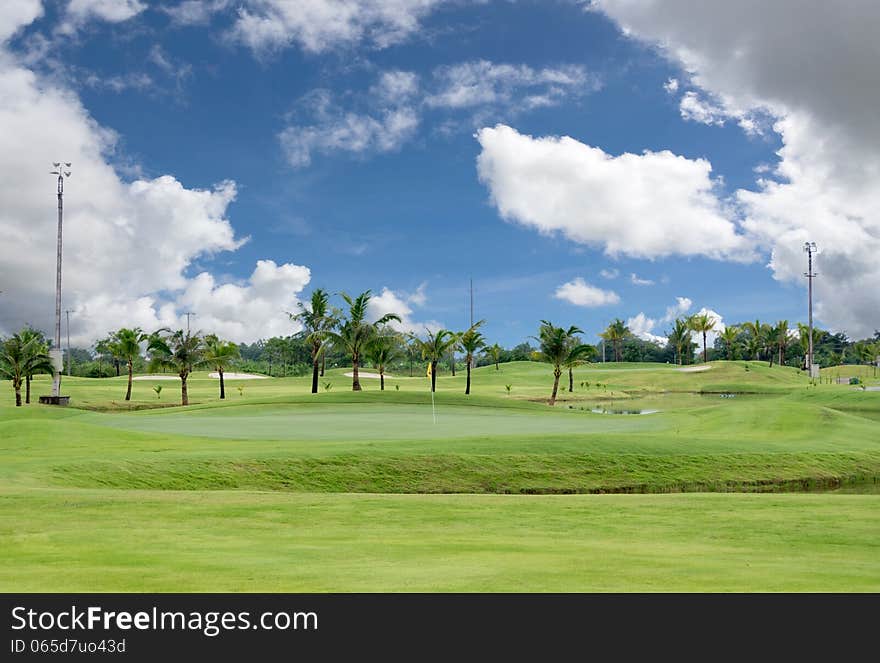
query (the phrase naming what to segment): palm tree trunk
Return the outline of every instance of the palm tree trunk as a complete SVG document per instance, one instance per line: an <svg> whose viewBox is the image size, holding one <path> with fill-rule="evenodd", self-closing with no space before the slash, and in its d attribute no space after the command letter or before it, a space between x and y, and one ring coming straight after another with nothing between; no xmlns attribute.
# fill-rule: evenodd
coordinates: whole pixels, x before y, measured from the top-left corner
<svg viewBox="0 0 880 663"><path fill-rule="evenodd" d="M320 366L319 365L320 362L316 353L313 353L313 367L312 376L311 393L318 393L318 382Z"/></svg>
<svg viewBox="0 0 880 663"><path fill-rule="evenodd" d="M555 405L558 389L559 382L561 374L561 370L557 368L554 371L554 383L552 392L551 397L549 403L551 406Z"/></svg>
<svg viewBox="0 0 880 663"><path fill-rule="evenodd" d="M320 376L324 378L325 370L325 364L326 352L322 353L321 362Z"/></svg>
<svg viewBox="0 0 880 663"><path fill-rule="evenodd" d="M379 367L380 375L380 391L384 391L385 382L384 369L384 365L380 365Z"/></svg>
<svg viewBox="0 0 880 663"><path fill-rule="evenodd" d="M31 377L27 375L25 379L26 385L26 394L25 403L30 405L31 385Z"/></svg>
<svg viewBox="0 0 880 663"><path fill-rule="evenodd" d="M468 395L470 394L471 382L471 371L472 357L468 356L466 359L467 372L466 387L465 394Z"/></svg>
<svg viewBox="0 0 880 663"><path fill-rule="evenodd" d="M780 366L784 365L785 346L781 343L779 347L779 358L778 363Z"/></svg>
<svg viewBox="0 0 880 663"><path fill-rule="evenodd" d="M703 333L703 349L704 347L703 357L704 363L707 363L708 359L707 354L707 334L704 330Z"/></svg>
<svg viewBox="0 0 880 663"><path fill-rule="evenodd" d="M220 382L220 398L221 400L225 399L225 390L224 375L222 367L218 367L219 378Z"/></svg>
<svg viewBox="0 0 880 663"><path fill-rule="evenodd" d="M180 374L181 382L181 404L186 407L189 403L188 399L187 380L187 375L183 373Z"/></svg>
<svg viewBox="0 0 880 663"><path fill-rule="evenodd" d="M573 391L573 368L569 366L569 392L572 393Z"/></svg>
<svg viewBox="0 0 880 663"><path fill-rule="evenodd" d="M116 360L114 361L116 372L116 376L119 377L120 375L120 364L118 360Z"/></svg>
<svg viewBox="0 0 880 663"><path fill-rule="evenodd" d="M500 370L499 363L496 359L495 363L496 371Z"/></svg>
<svg viewBox="0 0 880 663"><path fill-rule="evenodd" d="M362 391L361 386L359 380L359 357L357 353L354 353L352 359L353 366L352 379L352 391Z"/></svg>
<svg viewBox="0 0 880 663"><path fill-rule="evenodd" d="M455 352L451 353L451 373L452 377L455 377Z"/></svg>
<svg viewBox="0 0 880 663"><path fill-rule="evenodd" d="M20 382L19 384L15 386L15 393L16 407L22 407L21 388Z"/></svg>
<svg viewBox="0 0 880 663"><path fill-rule="evenodd" d="M434 392L436 391L436 373L437 361L432 359L431 366L432 369L431 374L431 391Z"/></svg>
<svg viewBox="0 0 880 663"><path fill-rule="evenodd" d="M131 396L133 373L133 363L130 359L127 363L128 370L128 374L127 389L124 401L130 401Z"/></svg>

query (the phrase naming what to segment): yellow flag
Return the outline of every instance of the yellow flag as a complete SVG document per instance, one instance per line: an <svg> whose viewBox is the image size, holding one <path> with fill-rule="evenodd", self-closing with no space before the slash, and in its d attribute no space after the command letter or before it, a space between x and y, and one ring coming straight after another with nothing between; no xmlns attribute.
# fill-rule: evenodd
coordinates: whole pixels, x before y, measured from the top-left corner
<svg viewBox="0 0 880 663"><path fill-rule="evenodd" d="M426 375L427 377L431 377L432 373L432 366L430 362L429 362L427 366Z"/></svg>

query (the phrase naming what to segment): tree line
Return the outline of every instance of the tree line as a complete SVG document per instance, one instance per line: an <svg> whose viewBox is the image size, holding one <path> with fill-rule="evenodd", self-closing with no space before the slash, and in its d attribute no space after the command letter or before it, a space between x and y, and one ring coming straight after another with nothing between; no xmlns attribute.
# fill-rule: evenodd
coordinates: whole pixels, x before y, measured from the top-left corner
<svg viewBox="0 0 880 663"><path fill-rule="evenodd" d="M149 333L137 328L120 328L97 341L91 349L71 348L64 356L71 375L94 377L128 374L125 399L130 401L133 375L139 372L173 371L181 380L181 404L188 405L187 378L194 369L205 367L218 373L220 398L225 399L224 372L233 366L240 370L281 377L311 374L311 391L315 394L326 367L352 366L352 390L360 391L360 369L365 366L378 370L382 391L387 370L414 373L415 367L427 360L432 392L441 369L455 375L457 366L467 371L465 394L471 393L471 372L474 367L528 360L544 361L553 365L554 381L550 402L555 402L562 372L568 370L568 391L573 391L573 368L582 363L596 361L615 361L690 364L700 357L702 361L748 359L804 368L809 345L809 328L801 323L748 321L719 329L716 318L704 313L675 319L666 333L666 345L638 338L622 319L614 319L600 335L601 347L582 343L580 327L558 327L543 319L535 337L536 347L527 341L509 349L488 342L480 330L485 321L481 320L465 330L427 330L421 335L400 332L391 324L402 319L392 312L372 321L367 318L372 293L368 290L354 297L342 292L343 308L332 307L328 292L316 288L308 303L299 303L299 311L287 315L303 329L287 337L273 337L250 344L229 342L214 335L165 328ZM43 332L27 327L0 342L0 376L11 380L17 406L31 401L31 379L39 373L53 374L48 341ZM871 338L857 341L813 327L814 362L820 366L872 363L880 356L880 330ZM712 348L707 345L708 334L718 332Z"/></svg>

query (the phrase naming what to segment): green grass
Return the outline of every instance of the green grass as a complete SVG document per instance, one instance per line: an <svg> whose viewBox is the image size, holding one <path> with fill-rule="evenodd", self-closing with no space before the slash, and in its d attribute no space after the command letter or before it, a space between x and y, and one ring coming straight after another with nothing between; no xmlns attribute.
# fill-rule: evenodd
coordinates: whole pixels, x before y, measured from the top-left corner
<svg viewBox="0 0 880 663"><path fill-rule="evenodd" d="M217 400L217 382L200 373L190 379L190 408L168 407L179 395L179 385L166 381L159 401L149 381L136 381L132 403L124 403L125 377L100 380L65 378L63 385L75 408L0 407L0 591L430 591L877 590L880 586L880 392L866 392L844 385L812 385L798 370L750 362L719 362L699 374L651 364L596 365L576 370L574 393L563 391L556 409L545 405L552 376L547 366L523 362L475 370L473 396L463 396L464 376L440 376L435 425L425 377L395 377L382 394L376 380L364 379L365 393L352 393L343 368L327 372L333 389L309 395L309 378L245 381L242 395L230 380L227 402ZM594 415L593 409L658 410L646 415ZM732 494L838 489L820 494ZM622 492L672 495L569 495ZM35 396L48 388L42 378L34 386Z"/></svg>

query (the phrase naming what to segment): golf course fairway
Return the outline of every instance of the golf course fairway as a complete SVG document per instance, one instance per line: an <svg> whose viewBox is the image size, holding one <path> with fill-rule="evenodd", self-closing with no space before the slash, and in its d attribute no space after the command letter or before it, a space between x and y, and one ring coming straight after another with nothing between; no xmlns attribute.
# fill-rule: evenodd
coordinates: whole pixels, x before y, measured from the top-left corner
<svg viewBox="0 0 880 663"><path fill-rule="evenodd" d="M475 369L472 396L464 396L464 376L439 376L433 411L425 373L389 377L382 393L377 380L363 379L365 392L352 394L345 368L329 370L321 393L309 394L309 378L228 381L226 401L218 400L217 381L200 372L189 379L190 407L178 408L179 384L165 379L159 395L150 379L136 381L131 402L124 402L125 378L64 378L72 407L10 406L10 388L0 413L0 591L200 592L205 591L879 591L880 582L880 393L840 384L813 384L796 369L741 362L713 362L695 373L657 364L590 365L575 370L573 392L563 391L555 408L545 404L553 378L548 365L524 362ZM37 379L33 393L42 393L48 381Z"/></svg>

